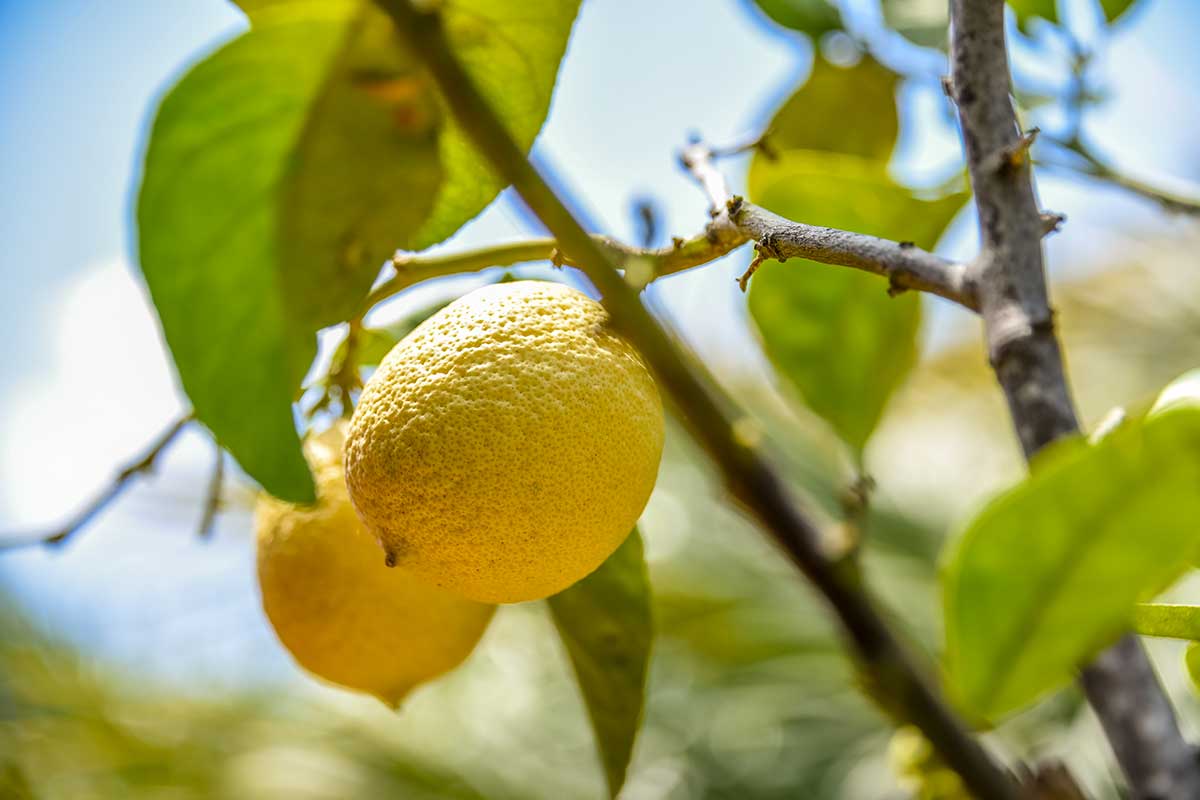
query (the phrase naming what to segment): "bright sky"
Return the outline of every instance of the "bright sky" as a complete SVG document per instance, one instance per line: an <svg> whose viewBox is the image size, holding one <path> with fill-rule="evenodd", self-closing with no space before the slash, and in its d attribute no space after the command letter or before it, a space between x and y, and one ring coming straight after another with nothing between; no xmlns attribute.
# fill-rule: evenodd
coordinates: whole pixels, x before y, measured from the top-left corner
<svg viewBox="0 0 1200 800"><path fill-rule="evenodd" d="M0 0L0 340L7 346L0 380L0 536L60 523L184 407L131 257L130 198L144 129L155 97L189 61L243 26L240 15L221 0L135 0L30 2ZM649 194L662 206L667 234L697 232L705 219L704 199L676 168L674 153L693 129L714 142L730 142L758 129L771 108L807 68L809 55L732 0L591 0L585 4L538 151L561 175L603 231L633 239L631 198ZM0 585L16 587L39 619L72 638L159 672L233 681L251 660L270 670L290 670L256 611L247 516L243 511L224 516L215 542L197 543L193 534L213 452L203 435L184 437L153 481L140 485L61 554L33 550L0 555ZM1200 179L1200 53L1193 46L1200 29L1200 6L1185 0L1143 0L1143 6L1114 36L1104 70L1114 97L1088 128L1100 144L1138 172ZM1171 225L1154 208L1118 193L1043 176L1039 188L1046 207L1069 213L1070 223L1049 245L1052 270L1062 276ZM741 325L743 299L732 282L747 260L739 253L714 266L664 281L648 294L706 358L744 359L755 347ZM895 169L904 176L926 178L956 163L958 143L933 83L903 89L904 126ZM523 217L502 199L447 247L519 238L528 231ZM968 255L975 239L967 214L942 243L947 254ZM1052 74L1046 57L1021 47L1016 63L1029 74ZM957 313L939 305L934 323L940 329ZM424 292L446 293L444 283Z"/></svg>

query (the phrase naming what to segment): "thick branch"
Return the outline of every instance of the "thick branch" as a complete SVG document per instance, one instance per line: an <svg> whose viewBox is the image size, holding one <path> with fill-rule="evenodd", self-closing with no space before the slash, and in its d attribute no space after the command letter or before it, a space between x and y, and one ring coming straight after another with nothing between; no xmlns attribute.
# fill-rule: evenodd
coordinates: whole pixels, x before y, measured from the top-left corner
<svg viewBox="0 0 1200 800"><path fill-rule="evenodd" d="M1018 436L1027 458L1060 436L1077 433L1079 428L1064 369L1047 294L1041 246L1043 223L1034 197L1028 151L1031 138L1020 134L1012 106L1004 27L1004 3L1000 0L951 0L952 39L950 95L958 105L962 135L978 213L982 240L978 291L992 365L1006 396ZM1200 767L1180 732L1173 711L1138 640L1129 635L1084 670L1081 682L1137 798L1200 797Z"/></svg>
<svg viewBox="0 0 1200 800"><path fill-rule="evenodd" d="M111 483L106 487L65 525L54 532L38 536L13 537L0 542L0 550L39 544L50 546L60 546L88 524L125 490L134 477L152 470L158 458L193 418L190 413L173 422L152 444L145 453L121 469L114 477Z"/></svg>
<svg viewBox="0 0 1200 800"><path fill-rule="evenodd" d="M950 766L957 770L979 799L1014 800L1018 791L1010 776L989 757L950 710L939 693L891 631L862 588L856 571L845 562L834 564L820 549L818 532L798 508L761 450L761 443L744 432L751 423L676 344L643 306L636 291L621 278L612 255L583 230L525 156L453 55L436 12L419 12L406 0L376 0L389 13L412 51L424 62L462 128L501 177L510 182L563 248L601 290L613 325L637 346L658 376L659 382L679 407L698 441L703 444L720 468L733 495L754 515L828 601L844 628L867 675L895 715L917 724Z"/></svg>

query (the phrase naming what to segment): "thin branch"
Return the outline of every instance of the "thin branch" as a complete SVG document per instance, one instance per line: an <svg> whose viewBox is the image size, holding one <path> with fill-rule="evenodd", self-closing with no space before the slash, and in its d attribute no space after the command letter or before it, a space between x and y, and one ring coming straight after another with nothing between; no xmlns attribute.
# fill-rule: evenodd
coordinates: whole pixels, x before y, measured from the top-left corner
<svg viewBox="0 0 1200 800"><path fill-rule="evenodd" d="M680 160L704 190L711 204L708 231L731 238L749 238L757 243L758 262L769 259L784 260L800 258L858 269L888 278L891 292L918 290L941 296L974 311L979 309L973 266L945 260L908 242L897 242L867 235L791 221L731 194L723 176L714 163L715 151L701 143L694 143L684 150ZM748 274L741 281L744 287Z"/></svg>
<svg viewBox="0 0 1200 800"><path fill-rule="evenodd" d="M193 418L193 414L189 413L176 420L162 432L145 453L122 468L114 477L111 483L104 489L66 524L55 532L38 536L19 536L9 537L0 542L0 550L12 549L33 545L60 546L86 526L112 502L119 497L137 475L151 471L159 457Z"/></svg>
<svg viewBox="0 0 1200 800"><path fill-rule="evenodd" d="M197 531L198 537L204 539L211 537L216 519L221 507L224 478L224 453L220 445L214 442L215 454L214 465L207 488L206 497L201 519Z"/></svg>
<svg viewBox="0 0 1200 800"><path fill-rule="evenodd" d="M1047 162L1048 167L1071 170L1077 174L1107 183L1154 202L1171 212L1200 217L1200 187L1188 195L1165 188L1131 176L1112 165L1081 139L1077 137L1069 140L1048 140L1052 145L1067 152L1077 160L1076 165L1060 162Z"/></svg>
<svg viewBox="0 0 1200 800"><path fill-rule="evenodd" d="M550 261L559 266L578 266L558 246L553 238L539 238L522 242L493 246L447 255L426 256L419 254L399 253L391 260L395 275L372 290L364 302L360 316L381 302L401 292L416 283L430 278L536 261ZM652 280L705 264L725 255L750 240L746 237L728 232L705 232L688 239L675 238L669 247L647 249L632 247L605 236L593 235L593 239L626 273L628 281L638 289Z"/></svg>
<svg viewBox="0 0 1200 800"><path fill-rule="evenodd" d="M1196 641L1200 641L1200 606L1165 604L1141 604L1134 609L1133 628L1140 635Z"/></svg>
<svg viewBox="0 0 1200 800"><path fill-rule="evenodd" d="M723 153L698 143L686 148L680 160L706 192L713 206L705 231L688 239L676 238L670 246L652 249L636 248L605 236L591 237L624 272L629 283L639 289L652 281L709 263L752 241L757 244L753 269L766 260L799 258L861 270L888 278L891 294L910 290L927 292L952 301L972 311L979 311L973 266L944 259L906 242L897 242L838 229L815 226L789 220L730 194L725 178L713 161ZM444 255L398 254L392 260L394 275L371 291L360 309L360 318L376 305L421 281L444 276L535 261L550 261L558 265L579 266L550 237ZM1064 218L1050 214L1043 229L1048 233L1056 230ZM744 291L753 268L740 280Z"/></svg>
<svg viewBox="0 0 1200 800"><path fill-rule="evenodd" d="M738 419L744 429L747 418L655 320L620 274L610 252L587 234L526 157L453 54L436 11L417 11L408 0L375 0L390 15L403 39L428 69L459 124L497 173L513 186L562 247L600 289L613 326L637 346L688 423L693 434L720 467L730 492L762 525L825 598L841 622L877 699L896 717L917 724L945 760L981 800L1015 800L1018 790L1011 776L975 741L908 649L902 645L866 593L852 565L833 563L821 549L818 531L798 507L758 444L735 433Z"/></svg>
<svg viewBox="0 0 1200 800"><path fill-rule="evenodd" d="M1048 297L1041 244L1044 228L1033 190L1031 170L1028 158L1013 159L1010 154L1027 151L1027 138L1019 131L1010 96L1011 81L1004 32L1004 3L999 0L951 0L951 77L948 94L957 104L966 158L976 199L982 242L978 291L991 362L1006 396L1018 437L1027 458L1059 437L1078 433L1079 425L1067 382ZM1181 734L1173 710L1138 639L1128 635L1083 670L1081 681L1136 798L1200 797L1200 765Z"/></svg>

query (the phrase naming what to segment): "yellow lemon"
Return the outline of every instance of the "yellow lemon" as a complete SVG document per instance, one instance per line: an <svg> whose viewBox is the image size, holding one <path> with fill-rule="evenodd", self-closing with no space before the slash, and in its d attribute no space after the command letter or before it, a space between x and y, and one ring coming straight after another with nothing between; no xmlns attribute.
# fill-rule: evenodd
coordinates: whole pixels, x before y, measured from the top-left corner
<svg viewBox="0 0 1200 800"><path fill-rule="evenodd" d="M664 428L662 404L653 380L638 354L609 328L602 306L569 287L546 282L518 281L477 289L433 315L393 348L364 388L348 431L345 462L349 494L363 522L379 539L390 560L440 586L482 602L517 602L545 597L563 590L596 569L629 535L652 491L662 451Z"/></svg>
<svg viewBox="0 0 1200 800"><path fill-rule="evenodd" d="M372 694L394 708L415 685L447 672L464 660L481 638L495 607L473 602L418 581L408 572L386 568L378 543L361 526L346 492L341 461L345 425L339 424L320 436L310 438L304 447L317 483L318 503L310 507L294 506L263 495L256 510L258 576L264 609L279 638L301 666L331 683Z"/></svg>

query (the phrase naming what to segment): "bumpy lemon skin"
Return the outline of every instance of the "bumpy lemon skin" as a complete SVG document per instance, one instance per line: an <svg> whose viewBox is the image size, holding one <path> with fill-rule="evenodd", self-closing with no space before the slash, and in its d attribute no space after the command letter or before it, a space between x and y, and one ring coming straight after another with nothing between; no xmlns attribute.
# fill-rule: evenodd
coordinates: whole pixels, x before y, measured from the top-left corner
<svg viewBox="0 0 1200 800"><path fill-rule="evenodd" d="M608 327L606 310L585 295L561 284L522 280L477 289L433 315L393 348L364 388L350 425L344 458L350 497L366 527L376 535L391 561L448 590L481 602L510 603L543 598L561 591L595 570L628 536L653 490L664 443L663 407L652 376L635 350Z"/></svg>
<svg viewBox="0 0 1200 800"><path fill-rule="evenodd" d="M341 457L345 425L340 423L318 437L310 438L304 447L317 483L318 503L310 507L293 506L263 494L256 508L257 568L264 610L279 638L300 665L313 674L335 684L374 695L394 708L413 687L451 670L470 654L487 627L495 606L476 603L433 587L403 570L387 569L378 542L362 528L345 489Z"/></svg>

